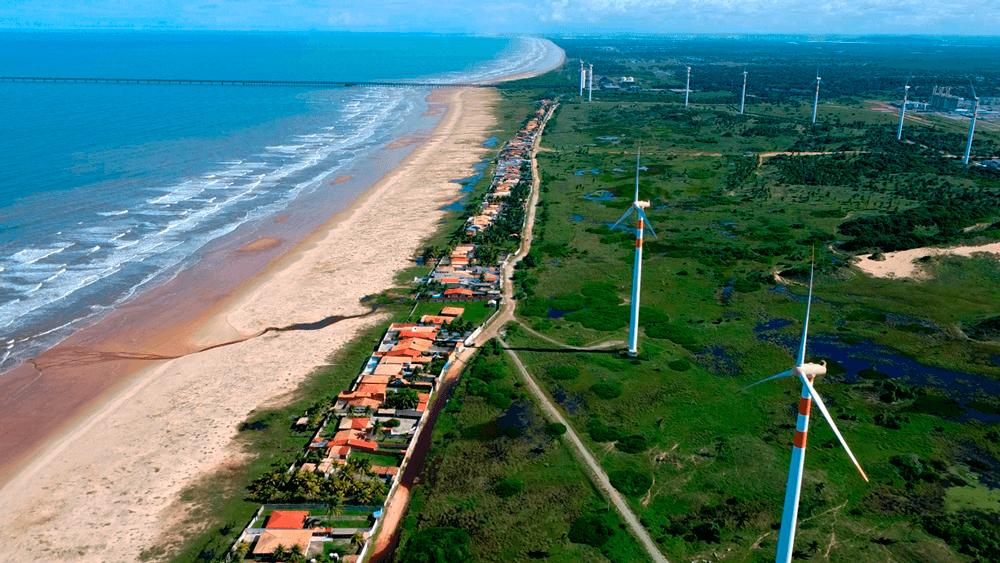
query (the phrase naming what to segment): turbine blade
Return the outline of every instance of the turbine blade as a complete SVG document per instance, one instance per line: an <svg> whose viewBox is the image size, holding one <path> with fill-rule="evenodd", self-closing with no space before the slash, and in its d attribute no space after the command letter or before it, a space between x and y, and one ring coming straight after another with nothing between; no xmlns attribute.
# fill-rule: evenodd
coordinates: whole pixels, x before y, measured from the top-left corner
<svg viewBox="0 0 1000 563"><path fill-rule="evenodd" d="M634 202L638 202L639 186L639 169L640 163L641 143L637 149L636 177L635 180L635 195Z"/></svg>
<svg viewBox="0 0 1000 563"><path fill-rule="evenodd" d="M655 239L659 239L653 229L650 221L642 209L638 207L636 207L637 212L639 216L643 219L645 228L649 230L652 235Z"/></svg>
<svg viewBox="0 0 1000 563"><path fill-rule="evenodd" d="M812 296L813 283L814 265L814 259L812 265L811 265L807 307L802 337L797 359L797 365L803 365L805 362L805 358L807 342L808 329Z"/></svg>
<svg viewBox="0 0 1000 563"><path fill-rule="evenodd" d="M741 392L754 386L770 381L781 378L787 377L793 375L793 370L789 370L778 374L756 382L744 387L739 390Z"/></svg>
<svg viewBox="0 0 1000 563"><path fill-rule="evenodd" d="M810 381L804 375L800 375L800 378L807 387L814 402L847 452L850 458L866 482L870 481L868 477L846 442L829 413L822 399L815 389Z"/></svg>
<svg viewBox="0 0 1000 563"><path fill-rule="evenodd" d="M610 228L612 230L616 229L622 222L630 216L635 208L636 207L632 206L624 213L620 219L613 224Z"/></svg>

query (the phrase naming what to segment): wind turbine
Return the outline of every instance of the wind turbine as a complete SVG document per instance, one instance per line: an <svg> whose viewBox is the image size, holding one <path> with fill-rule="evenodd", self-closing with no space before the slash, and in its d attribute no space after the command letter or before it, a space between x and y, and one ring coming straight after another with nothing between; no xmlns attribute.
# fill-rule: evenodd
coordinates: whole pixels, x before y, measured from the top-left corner
<svg viewBox="0 0 1000 563"><path fill-rule="evenodd" d="M976 122L978 118L978 114L980 99L975 92L974 85L972 89L975 102L974 110L971 121L970 126L967 143L963 159L962 161L963 165L968 165L974 135Z"/></svg>
<svg viewBox="0 0 1000 563"><path fill-rule="evenodd" d="M814 263L811 268L807 308L802 336L796 364L792 369L750 385L744 389L772 380L790 376L797 376L803 382L798 408L798 414L790 466L787 483L776 557L776 563L791 563L803 473L805 452L811 404L815 403L866 482L868 478L838 429L824 403L813 386L814 376L826 374L826 363L816 364L805 363L809 316L812 294Z"/></svg>
<svg viewBox="0 0 1000 563"><path fill-rule="evenodd" d="M907 82L904 88L904 98L901 106L900 119L897 135L897 140L901 140L905 113L908 97L909 83L910 79L908 78Z"/></svg>
<svg viewBox="0 0 1000 563"><path fill-rule="evenodd" d="M688 107L690 88L690 83L691 67L687 65L687 77L685 93L685 100L684 107Z"/></svg>
<svg viewBox="0 0 1000 563"><path fill-rule="evenodd" d="M585 88L586 76L586 71L584 67L584 63L581 58L580 65L580 84L579 89L580 93L578 94L582 97L584 86Z"/></svg>
<svg viewBox="0 0 1000 563"><path fill-rule="evenodd" d="M642 258L643 232L649 222L643 210L650 206L650 201L638 201L639 187L639 167L641 146L637 150L635 193L633 204L611 228L613 230L634 212L637 219L635 257L633 275L628 354L635 357L638 353L637 345L640 292ZM657 238L650 224L648 227L653 237Z"/></svg>
<svg viewBox="0 0 1000 563"><path fill-rule="evenodd" d="M588 98L588 102L592 101L593 81L593 64L589 64L589 83Z"/></svg>
<svg viewBox="0 0 1000 563"><path fill-rule="evenodd" d="M818 102L820 87L820 83L821 79L817 69L815 97L814 101L814 105L812 117L812 123L815 124L817 115Z"/></svg>
<svg viewBox="0 0 1000 563"><path fill-rule="evenodd" d="M741 99L740 110L740 115L744 114L745 98L746 93L747 73L746 66L743 72L743 82Z"/></svg>

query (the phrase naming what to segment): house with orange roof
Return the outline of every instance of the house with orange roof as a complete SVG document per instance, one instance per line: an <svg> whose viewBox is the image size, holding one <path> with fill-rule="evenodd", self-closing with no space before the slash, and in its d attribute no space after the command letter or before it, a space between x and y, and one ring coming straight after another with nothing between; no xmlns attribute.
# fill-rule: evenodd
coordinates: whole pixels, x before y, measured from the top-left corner
<svg viewBox="0 0 1000 563"><path fill-rule="evenodd" d="M346 402L345 408L362 410L368 408L376 409L381 405L381 401L368 398L353 398Z"/></svg>
<svg viewBox="0 0 1000 563"><path fill-rule="evenodd" d="M390 377L398 375L402 372L403 366L399 364L391 364L383 362L380 362L373 371L373 376L378 377Z"/></svg>
<svg viewBox="0 0 1000 563"><path fill-rule="evenodd" d="M312 539L312 530L266 530L260 534L252 551L253 556L269 556L273 554L276 548L280 545L287 549L295 545L300 547L302 553L306 553L309 549L309 545Z"/></svg>
<svg viewBox="0 0 1000 563"><path fill-rule="evenodd" d="M345 459L351 454L351 448L345 444L333 445L328 446L327 451L327 459ZM318 467L321 468L322 464Z"/></svg>
<svg viewBox="0 0 1000 563"><path fill-rule="evenodd" d="M460 316L464 313L464 307L456 307L448 306L442 308L441 312L441 316L450 317L452 318Z"/></svg>
<svg viewBox="0 0 1000 563"><path fill-rule="evenodd" d="M473 297L473 291L469 289L463 288L450 288L444 291L444 295L447 297Z"/></svg>
<svg viewBox="0 0 1000 563"><path fill-rule="evenodd" d="M309 515L309 511L299 511L275 510L269 517L265 526L266 529L305 529L305 522Z"/></svg>
<svg viewBox="0 0 1000 563"><path fill-rule="evenodd" d="M396 378L392 376L397 374L398 370L397 372L390 375L383 375L381 374L364 376L361 380L361 384L369 384L386 385L390 383Z"/></svg>
<svg viewBox="0 0 1000 563"><path fill-rule="evenodd" d="M338 431L349 430L365 430L370 426L371 418L353 418L345 417L338 423Z"/></svg>
<svg viewBox="0 0 1000 563"><path fill-rule="evenodd" d="M452 317L426 315L421 316L421 323L431 323L441 325L451 322Z"/></svg>

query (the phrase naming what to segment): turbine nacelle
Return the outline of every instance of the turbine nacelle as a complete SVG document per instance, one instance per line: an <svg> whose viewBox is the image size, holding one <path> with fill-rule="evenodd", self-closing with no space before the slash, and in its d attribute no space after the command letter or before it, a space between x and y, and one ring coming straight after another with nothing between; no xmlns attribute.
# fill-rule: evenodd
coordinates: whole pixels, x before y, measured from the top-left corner
<svg viewBox="0 0 1000 563"><path fill-rule="evenodd" d="M801 377L805 377L811 380L818 375L825 375L827 371L826 361L823 361L819 364L807 363L794 367L792 371L794 376Z"/></svg>

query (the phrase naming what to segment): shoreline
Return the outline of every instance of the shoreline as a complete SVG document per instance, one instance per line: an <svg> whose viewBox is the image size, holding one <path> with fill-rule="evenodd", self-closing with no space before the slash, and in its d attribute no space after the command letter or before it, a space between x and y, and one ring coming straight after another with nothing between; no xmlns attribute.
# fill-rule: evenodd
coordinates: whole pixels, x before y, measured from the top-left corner
<svg viewBox="0 0 1000 563"><path fill-rule="evenodd" d="M439 208L459 197L459 186L450 181L468 174L488 149L480 146L493 122L492 107L497 95L488 89L434 90L431 103L447 102L447 110L429 138L336 216L281 255L268 255L276 245L243 254L264 255L269 262L264 272L220 296L218 289L194 296L188 305L207 305L194 317L165 309L159 316L168 323L153 343L146 334L124 336L118 343L98 340L109 351L87 354L77 334L38 358L42 373L29 374L29 384L55 370L88 361L105 376L90 400L80 399L72 413L10 476L0 495L13 510L3 518L18 550L26 559L57 554L70 555L55 545L84 542L83 533L92 534L96 520L84 514L111 511L123 501L94 488L100 465L107 465L119 483L131 481L131 486L113 485L109 488L141 508L115 536L72 556L73 560L109 560L137 552L154 538L161 510L167 507L184 483L235 454L226 450L238 424L252 408L277 400L293 389L333 351L380 318L348 319L322 330L269 335L236 345L191 355L197 348L255 332L258 327L287 325L363 310L358 298L390 286L397 271L405 266L421 241L434 232L445 213ZM124 317L142 307L131 303L102 322L124 333L136 329ZM133 346L142 341L160 356L182 357L148 366L149 357L136 361ZM372 242L382 224L395 227L397 235L363 250L358 243ZM147 419L184 418L155 424L136 435L144 420L130 420L126 413L142 415ZM185 456L162 447L160 453L143 451L144 436L152 443L188 450ZM120 453L104 452L90 431L101 423L104 445ZM167 283L148 302L173 298ZM244 391L231 404L218 401L239 389ZM337 281L353 268L366 276ZM179 438L153 437L157 432L176 433L184 429ZM174 463L171 477L157 462ZM338 252L347 253L338 265L329 256ZM396 210L395 225L385 213ZM142 498L161 499L152 506ZM214 385L215 397L204 389ZM91 480L82 476L97 469ZM71 352L51 353L61 347ZM203 416L193 428L191 420ZM36 544L39 535L49 539Z"/></svg>

